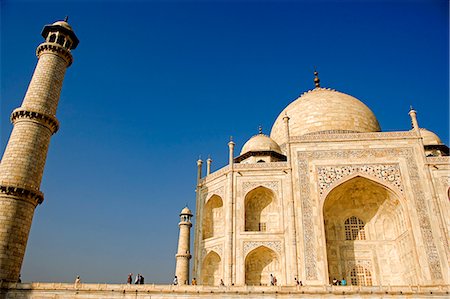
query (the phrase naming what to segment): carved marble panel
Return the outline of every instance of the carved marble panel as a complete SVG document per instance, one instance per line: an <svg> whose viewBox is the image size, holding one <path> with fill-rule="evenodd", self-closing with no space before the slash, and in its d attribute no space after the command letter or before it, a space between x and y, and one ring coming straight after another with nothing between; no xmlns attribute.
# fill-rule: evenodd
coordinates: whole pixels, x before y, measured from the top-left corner
<svg viewBox="0 0 450 299"><path fill-rule="evenodd" d="M260 246L266 246L266 247L271 249L278 253L280 256L281 252L281 242L279 241L245 241L243 245L244 251L244 256L245 256L251 251L256 248Z"/></svg>
<svg viewBox="0 0 450 299"><path fill-rule="evenodd" d="M279 182L277 181L271 181L257 182L251 181L253 182L243 182L242 188L245 195L249 190L250 190L256 187L262 186L272 190L273 191L277 193L279 189Z"/></svg>
<svg viewBox="0 0 450 299"><path fill-rule="evenodd" d="M306 279L311 280L317 279L317 260L316 235L313 224L316 220L313 216L313 207L315 203L311 197L310 190L309 163L313 160L328 160L333 159L337 160L350 159L368 159L391 157L400 157L405 158L408 170L408 174L413 192L413 201L416 208L425 251L432 279L442 279L442 272L436 245L432 232L430 219L427 211L426 200L422 183L419 175L419 171L417 163L414 157L414 152L412 148L387 148L385 149L351 150L333 151L310 151L297 153L298 160L300 195L303 217L305 256L305 261ZM347 169L343 171L352 171Z"/></svg>
<svg viewBox="0 0 450 299"><path fill-rule="evenodd" d="M341 165L321 166L317 167L319 186L319 192L321 196L334 187L338 183L348 176L358 174L363 174L367 176L376 178L384 182L401 193L403 193L403 185L401 179L400 169L398 164L361 164L359 165Z"/></svg>
<svg viewBox="0 0 450 299"><path fill-rule="evenodd" d="M202 259L208 254L212 251L216 252L221 258L222 260L223 256L223 250L222 245L215 245L210 247L204 248L203 247L202 254Z"/></svg>

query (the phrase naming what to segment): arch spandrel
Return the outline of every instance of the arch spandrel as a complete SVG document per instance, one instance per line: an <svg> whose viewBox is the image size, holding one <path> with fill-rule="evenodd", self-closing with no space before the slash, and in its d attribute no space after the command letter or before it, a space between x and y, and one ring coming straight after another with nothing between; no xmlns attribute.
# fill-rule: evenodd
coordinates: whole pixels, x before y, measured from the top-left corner
<svg viewBox="0 0 450 299"><path fill-rule="evenodd" d="M269 190L273 193L274 197L278 195L279 187L279 182L277 181L269 181L265 182L243 182L242 187L244 198L251 192L259 188L264 188Z"/></svg>
<svg viewBox="0 0 450 299"><path fill-rule="evenodd" d="M399 164L359 164L353 165L339 165L317 166L316 171L318 175L318 187L321 200L324 200L330 191L341 184L350 179L358 176L365 177L378 183L386 187L399 196L403 197L404 189Z"/></svg>
<svg viewBox="0 0 450 299"><path fill-rule="evenodd" d="M362 178L372 182L387 190L392 193L395 197L399 199L400 204L404 205L406 203L406 199L403 192L399 192L399 190L390 185L376 177L368 175L365 173L361 173L358 172L350 174L338 179L331 184L327 189L320 193L320 199L322 210L326 200L330 193L337 188L350 181L357 178Z"/></svg>

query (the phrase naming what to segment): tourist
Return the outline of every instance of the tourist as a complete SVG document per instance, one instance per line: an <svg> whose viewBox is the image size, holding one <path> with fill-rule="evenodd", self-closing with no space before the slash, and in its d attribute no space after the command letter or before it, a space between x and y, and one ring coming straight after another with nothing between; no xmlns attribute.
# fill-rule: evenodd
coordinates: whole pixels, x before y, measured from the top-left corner
<svg viewBox="0 0 450 299"><path fill-rule="evenodd" d="M223 280L224 279L220 279L220 286L225 286Z"/></svg>
<svg viewBox="0 0 450 299"><path fill-rule="evenodd" d="M275 275L273 278L273 282L276 287L277 284L277 279Z"/></svg>
<svg viewBox="0 0 450 299"><path fill-rule="evenodd" d="M303 286L301 279L299 282L299 286Z"/></svg>
<svg viewBox="0 0 450 299"><path fill-rule="evenodd" d="M345 279L344 277L341 281L341 285L344 286L348 285L347 284L346 280Z"/></svg>
<svg viewBox="0 0 450 299"><path fill-rule="evenodd" d="M21 279L21 274L19 274L18 281L16 282L21 283L22 282Z"/></svg>
<svg viewBox="0 0 450 299"><path fill-rule="evenodd" d="M144 283L144 278L141 274L140 277L139 284L143 285Z"/></svg>
<svg viewBox="0 0 450 299"><path fill-rule="evenodd" d="M76 287L77 287L81 284L81 280L79 275L78 274L75 280L75 284L74 282L75 286Z"/></svg>
<svg viewBox="0 0 450 299"><path fill-rule="evenodd" d="M297 277L295 277L294 280L297 286L301 285L300 284L299 279L298 281Z"/></svg>
<svg viewBox="0 0 450 299"><path fill-rule="evenodd" d="M191 285L197 285L197 282L195 277L194 277L191 282Z"/></svg>
<svg viewBox="0 0 450 299"><path fill-rule="evenodd" d="M136 276L134 284L139 284L140 282L140 276L139 272Z"/></svg>
<svg viewBox="0 0 450 299"><path fill-rule="evenodd" d="M178 279L176 275L173 280L173 285L178 285Z"/></svg>
<svg viewBox="0 0 450 299"><path fill-rule="evenodd" d="M338 284L338 280L335 278L333 278L332 283L332 285L337 285Z"/></svg>
<svg viewBox="0 0 450 299"><path fill-rule="evenodd" d="M131 284L132 283L132 279L133 273L130 273L127 278L127 284Z"/></svg>
<svg viewBox="0 0 450 299"><path fill-rule="evenodd" d="M270 285L273 286L274 284L274 278L273 274L270 274Z"/></svg>

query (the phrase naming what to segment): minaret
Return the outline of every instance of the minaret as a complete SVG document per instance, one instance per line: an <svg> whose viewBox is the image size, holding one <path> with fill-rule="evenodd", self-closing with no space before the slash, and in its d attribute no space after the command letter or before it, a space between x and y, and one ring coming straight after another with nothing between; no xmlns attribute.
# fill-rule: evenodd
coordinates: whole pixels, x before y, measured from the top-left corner
<svg viewBox="0 0 450 299"><path fill-rule="evenodd" d="M180 212L180 221L179 226L180 230L178 244L178 250L176 256L176 269L175 274L178 279L178 283L181 285L189 284L189 262L191 258L190 249L190 230L192 226L191 220L192 212L186 207Z"/></svg>
<svg viewBox="0 0 450 299"><path fill-rule="evenodd" d="M21 107L14 110L11 115L11 121L14 126L0 165L0 280L16 282L19 276L34 212L36 206L42 203L44 198L40 188L46 158L51 136L58 130L59 124L55 116L66 69L72 62L71 50L76 48L79 42L77 37L68 23L67 18L63 21L59 21L44 27L42 33L45 41L37 47L36 53L38 58L38 62Z"/></svg>

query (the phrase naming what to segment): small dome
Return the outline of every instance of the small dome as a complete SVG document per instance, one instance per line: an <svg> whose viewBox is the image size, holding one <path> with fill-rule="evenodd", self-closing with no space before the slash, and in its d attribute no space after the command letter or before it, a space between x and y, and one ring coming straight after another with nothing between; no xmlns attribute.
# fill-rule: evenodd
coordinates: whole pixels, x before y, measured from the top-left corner
<svg viewBox="0 0 450 299"><path fill-rule="evenodd" d="M187 207L186 207L181 211L180 215L191 215L192 217L192 213L191 210Z"/></svg>
<svg viewBox="0 0 450 299"><path fill-rule="evenodd" d="M424 128L420 128L420 133L423 139L423 144L426 145L439 145L443 144L439 137L433 132L428 130Z"/></svg>
<svg viewBox="0 0 450 299"><path fill-rule="evenodd" d="M275 141L265 134L259 133L248 140L244 145L241 151L241 155L242 155L248 152L267 151L272 151L280 154L282 153L280 147Z"/></svg>
<svg viewBox="0 0 450 299"><path fill-rule="evenodd" d="M367 106L357 99L349 95L331 89L318 87L303 94L297 99L290 104L280 113L273 126L270 137L279 144L285 143L285 127L283 119L286 115L290 118L289 123L290 136L299 136L307 134L330 132L377 132L381 130L378 122L374 114Z"/></svg>
<svg viewBox="0 0 450 299"><path fill-rule="evenodd" d="M51 25L57 26L61 26L71 31L73 31L72 27L65 21L57 21L55 22Z"/></svg>

